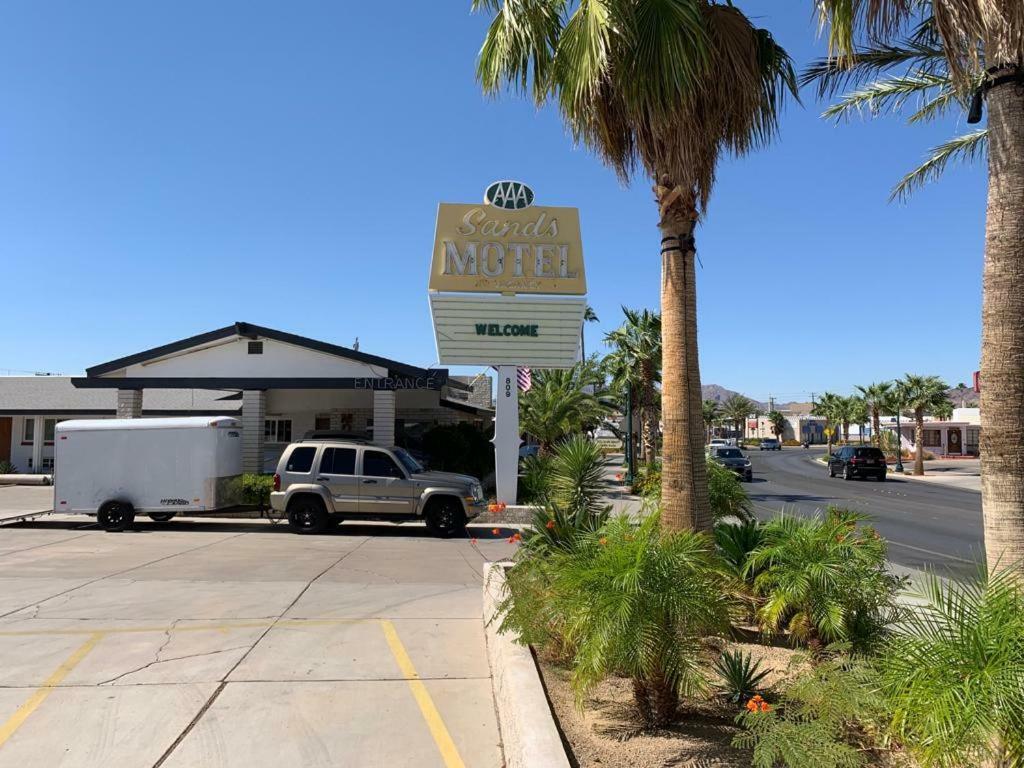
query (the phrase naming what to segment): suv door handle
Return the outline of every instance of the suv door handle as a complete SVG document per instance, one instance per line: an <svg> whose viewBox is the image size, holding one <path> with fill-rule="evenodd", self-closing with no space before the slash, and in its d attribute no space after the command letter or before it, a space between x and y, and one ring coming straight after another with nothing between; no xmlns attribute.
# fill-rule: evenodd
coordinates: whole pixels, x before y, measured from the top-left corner
<svg viewBox="0 0 1024 768"><path fill-rule="evenodd" d="M365 479L361 482L363 482L363 484L377 484L378 482L377 480L373 479Z"/></svg>
<svg viewBox="0 0 1024 768"><path fill-rule="evenodd" d="M329 478L322 476L318 477L316 477L315 480L317 482L329 482Z"/></svg>

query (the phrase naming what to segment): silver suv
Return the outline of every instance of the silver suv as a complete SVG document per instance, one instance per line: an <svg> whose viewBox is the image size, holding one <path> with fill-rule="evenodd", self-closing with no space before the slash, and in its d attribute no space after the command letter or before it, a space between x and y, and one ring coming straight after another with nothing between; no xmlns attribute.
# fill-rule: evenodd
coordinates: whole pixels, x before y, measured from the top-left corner
<svg viewBox="0 0 1024 768"><path fill-rule="evenodd" d="M292 531L305 534L323 533L344 519L381 520L397 522L423 519L432 533L445 538L462 532L467 522L481 512L485 505L480 481L472 476L426 470L402 448L381 446L359 440L313 439L289 444L280 458L270 499L272 509L286 514Z"/></svg>

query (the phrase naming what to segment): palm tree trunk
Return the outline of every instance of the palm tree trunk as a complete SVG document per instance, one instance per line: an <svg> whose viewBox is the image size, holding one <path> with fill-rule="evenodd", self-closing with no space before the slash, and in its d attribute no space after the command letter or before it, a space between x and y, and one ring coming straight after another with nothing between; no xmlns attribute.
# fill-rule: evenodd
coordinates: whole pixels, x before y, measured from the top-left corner
<svg viewBox="0 0 1024 768"><path fill-rule="evenodd" d="M657 411L655 407L654 374L652 361L643 361L641 370L643 399L644 397L645 441L644 450L647 463L655 463L657 455Z"/></svg>
<svg viewBox="0 0 1024 768"><path fill-rule="evenodd" d="M679 193L667 176L662 176L654 189L661 214L659 226L662 234L662 276L661 295L663 362L662 413L664 426L661 523L668 529L712 530L713 521L709 501L702 435L702 401L697 341L694 231L697 220L695 198L692 192Z"/></svg>
<svg viewBox="0 0 1024 768"><path fill-rule="evenodd" d="M872 408L873 441L879 449L882 449L882 441L880 425L880 416L878 408Z"/></svg>
<svg viewBox="0 0 1024 768"><path fill-rule="evenodd" d="M914 475L924 475L924 447L923 443L924 423L924 414L922 409L915 409L915 452Z"/></svg>
<svg viewBox="0 0 1024 768"><path fill-rule="evenodd" d="M989 178L983 294L981 425L980 449L985 550L989 571L1017 564L1024 556L1024 339L1024 88L1010 84L995 88L988 92Z"/></svg>

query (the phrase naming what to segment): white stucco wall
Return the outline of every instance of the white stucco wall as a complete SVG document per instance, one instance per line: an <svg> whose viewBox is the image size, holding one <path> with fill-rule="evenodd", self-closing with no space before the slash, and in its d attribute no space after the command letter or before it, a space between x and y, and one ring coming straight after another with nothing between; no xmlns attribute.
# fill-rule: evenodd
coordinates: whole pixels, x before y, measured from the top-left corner
<svg viewBox="0 0 1024 768"><path fill-rule="evenodd" d="M127 366L123 375L130 377L165 377L169 376L198 377L377 377L387 375L386 368L344 359L331 355L269 339L259 339L263 344L263 354L248 354L248 339L237 338L215 342L208 346L179 351L170 356L153 361Z"/></svg>

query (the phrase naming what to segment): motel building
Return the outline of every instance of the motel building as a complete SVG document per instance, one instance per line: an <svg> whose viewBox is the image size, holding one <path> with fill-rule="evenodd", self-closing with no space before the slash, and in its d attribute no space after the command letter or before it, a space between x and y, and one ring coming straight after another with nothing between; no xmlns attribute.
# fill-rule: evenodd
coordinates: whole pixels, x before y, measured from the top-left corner
<svg viewBox="0 0 1024 768"><path fill-rule="evenodd" d="M925 451L941 458L975 457L979 456L980 430L980 410L976 408L954 408L951 420L945 421L929 418L924 419L923 446ZM903 418L899 426L901 447L915 453L916 426L913 418ZM895 433L896 425L894 418L886 417L881 423L882 429Z"/></svg>
<svg viewBox="0 0 1024 768"><path fill-rule="evenodd" d="M349 348L239 321L234 324L90 367L82 377L0 377L0 462L10 462L20 473L52 473L54 428L58 421L79 418L136 418L166 416L223 415L239 418L243 425L243 469L248 472L273 471L284 446L315 431L329 431L366 438L385 445L413 445L424 432L437 425L467 423L486 430L494 422L490 376L449 377L447 369L426 369Z"/></svg>

